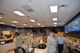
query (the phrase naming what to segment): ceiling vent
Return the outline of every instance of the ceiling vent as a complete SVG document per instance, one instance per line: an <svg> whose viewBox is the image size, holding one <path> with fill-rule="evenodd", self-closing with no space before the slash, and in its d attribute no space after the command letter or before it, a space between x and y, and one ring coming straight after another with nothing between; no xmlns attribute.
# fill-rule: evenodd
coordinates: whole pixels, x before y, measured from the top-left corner
<svg viewBox="0 0 80 53"><path fill-rule="evenodd" d="M64 4L63 5L59 5L59 8L65 7L64 8L69 6Z"/></svg>
<svg viewBox="0 0 80 53"><path fill-rule="evenodd" d="M25 5L21 7L28 12L33 12L34 11L29 5Z"/></svg>
<svg viewBox="0 0 80 53"><path fill-rule="evenodd" d="M67 5L61 5L61 7L65 7Z"/></svg>

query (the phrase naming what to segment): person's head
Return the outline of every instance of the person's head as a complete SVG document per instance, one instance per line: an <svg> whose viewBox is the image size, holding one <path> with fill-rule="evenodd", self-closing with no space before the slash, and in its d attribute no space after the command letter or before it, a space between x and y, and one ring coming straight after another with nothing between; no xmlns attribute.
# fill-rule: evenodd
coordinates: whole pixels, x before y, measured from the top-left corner
<svg viewBox="0 0 80 53"><path fill-rule="evenodd" d="M70 39L71 41L71 38Z"/></svg>
<svg viewBox="0 0 80 53"><path fill-rule="evenodd" d="M75 38L74 41L75 42L77 42Z"/></svg>
<svg viewBox="0 0 80 53"><path fill-rule="evenodd" d="M23 36L21 33L19 37L22 38Z"/></svg>
<svg viewBox="0 0 80 53"><path fill-rule="evenodd" d="M45 38L43 37L45 36L41 36L41 39Z"/></svg>
<svg viewBox="0 0 80 53"><path fill-rule="evenodd" d="M51 32L50 32L49 36L51 37L55 37L55 33Z"/></svg>
<svg viewBox="0 0 80 53"><path fill-rule="evenodd" d="M31 35L29 34L31 33L27 33L27 36Z"/></svg>
<svg viewBox="0 0 80 53"><path fill-rule="evenodd" d="M22 34L19 35L22 36Z"/></svg>
<svg viewBox="0 0 80 53"><path fill-rule="evenodd" d="M60 33L60 37L63 37L63 33Z"/></svg>
<svg viewBox="0 0 80 53"><path fill-rule="evenodd" d="M34 36L31 32L30 36L34 38Z"/></svg>

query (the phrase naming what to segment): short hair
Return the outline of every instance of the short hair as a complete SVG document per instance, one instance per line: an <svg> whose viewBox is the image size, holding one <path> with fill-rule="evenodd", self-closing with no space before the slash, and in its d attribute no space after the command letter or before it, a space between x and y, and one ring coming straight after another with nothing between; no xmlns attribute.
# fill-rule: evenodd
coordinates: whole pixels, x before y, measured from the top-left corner
<svg viewBox="0 0 80 53"><path fill-rule="evenodd" d="M54 32L50 32L49 35L52 33L55 34Z"/></svg>

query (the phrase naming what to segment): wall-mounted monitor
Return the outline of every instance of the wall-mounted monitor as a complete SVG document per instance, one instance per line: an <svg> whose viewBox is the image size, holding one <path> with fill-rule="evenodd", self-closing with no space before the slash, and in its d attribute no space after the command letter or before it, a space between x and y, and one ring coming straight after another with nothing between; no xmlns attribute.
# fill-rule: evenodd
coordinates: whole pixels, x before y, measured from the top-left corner
<svg viewBox="0 0 80 53"><path fill-rule="evenodd" d="M74 18L76 19L74 19L65 26L65 32L68 33L72 32L76 32L80 31L80 13L79 15Z"/></svg>

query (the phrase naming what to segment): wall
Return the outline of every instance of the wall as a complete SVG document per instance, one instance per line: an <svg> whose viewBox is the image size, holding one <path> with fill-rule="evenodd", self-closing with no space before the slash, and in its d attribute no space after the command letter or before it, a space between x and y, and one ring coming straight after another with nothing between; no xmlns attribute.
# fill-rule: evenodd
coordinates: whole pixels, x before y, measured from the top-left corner
<svg viewBox="0 0 80 53"><path fill-rule="evenodd" d="M28 33L29 32L39 34L43 33L48 34L49 34L50 30L51 31L55 33L60 32L64 32L64 27L42 27L44 28L38 27L40 28L22 28L24 29L19 28L21 34L22 33Z"/></svg>
<svg viewBox="0 0 80 53"><path fill-rule="evenodd" d="M17 28L5 25L0 25L0 33L1 35L2 31L10 31L22 33L24 34L29 32L32 33L41 34L42 33L49 34L50 30L51 31L55 33L60 32L64 32L64 27L46 27L40 28L42 27L34 28Z"/></svg>
<svg viewBox="0 0 80 53"><path fill-rule="evenodd" d="M15 29L17 28L5 25L0 25L0 34L2 34L2 31L11 31L15 32Z"/></svg>

